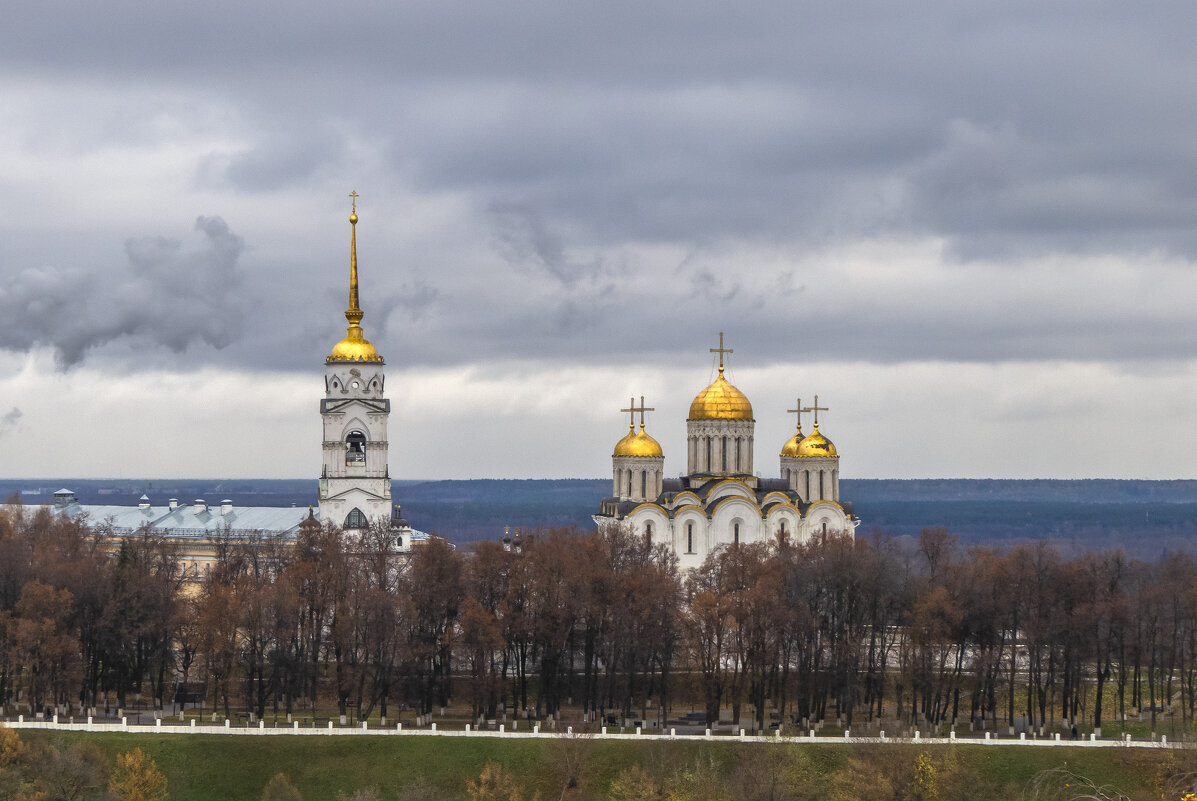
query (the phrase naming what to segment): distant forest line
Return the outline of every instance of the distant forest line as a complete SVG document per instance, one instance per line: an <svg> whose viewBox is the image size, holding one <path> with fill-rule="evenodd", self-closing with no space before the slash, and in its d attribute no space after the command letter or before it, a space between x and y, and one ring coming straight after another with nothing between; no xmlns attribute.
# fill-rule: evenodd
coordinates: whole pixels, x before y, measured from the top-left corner
<svg viewBox="0 0 1197 801"><path fill-rule="evenodd" d="M915 537L923 528L942 526L955 533L963 544L1012 544L1047 539L1066 552L1120 547L1137 556L1151 559L1173 550L1193 550L1197 542L1197 480L1150 481L1146 480L842 479L842 498L852 501L864 532L880 529L899 537ZM610 479L475 479L432 481L394 481L394 495L408 521L418 529L435 532L459 543L502 537L505 527L528 529L567 526L590 527L600 499L610 492ZM66 486L85 504L133 505L144 492L156 506L173 497L185 503L199 497L214 503L227 497L236 504L250 506L304 506L315 503L316 481L309 479L160 480L144 479L0 479L0 493L5 499L16 493L29 505L51 502L53 491Z"/></svg>

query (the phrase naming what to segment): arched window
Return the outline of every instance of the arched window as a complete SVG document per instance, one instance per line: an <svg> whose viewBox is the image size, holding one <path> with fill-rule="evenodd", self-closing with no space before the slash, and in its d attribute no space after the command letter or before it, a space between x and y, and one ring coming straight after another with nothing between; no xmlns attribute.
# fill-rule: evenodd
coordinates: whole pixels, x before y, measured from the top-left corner
<svg viewBox="0 0 1197 801"><path fill-rule="evenodd" d="M363 432L356 430L349 432L346 438L346 463L364 463L366 460L365 445L367 440Z"/></svg>
<svg viewBox="0 0 1197 801"><path fill-rule="evenodd" d="M626 494L631 497L632 494L632 489L633 475L632 470L628 469L626 475L626 483L627 489Z"/></svg>
<svg viewBox="0 0 1197 801"><path fill-rule="evenodd" d="M735 466L736 472L742 472L742 467L741 451L742 449L742 438L737 437L735 441Z"/></svg>
<svg viewBox="0 0 1197 801"><path fill-rule="evenodd" d="M693 523L689 522L686 525L687 548L686 553L694 553L693 526Z"/></svg>
<svg viewBox="0 0 1197 801"><path fill-rule="evenodd" d="M652 535L652 522L646 522L645 527L645 540L651 543Z"/></svg>
<svg viewBox="0 0 1197 801"><path fill-rule="evenodd" d="M728 438L724 435L721 439L721 463L720 468L721 472L728 472L728 456L727 452Z"/></svg>
<svg viewBox="0 0 1197 801"><path fill-rule="evenodd" d="M345 521L344 528L349 529L362 529L366 527L367 523L366 515L358 508L354 508L347 516Z"/></svg>
<svg viewBox="0 0 1197 801"><path fill-rule="evenodd" d="M711 464L712 446L711 437L707 436L705 441L706 445L706 457L704 467L706 472L711 472L712 468Z"/></svg>
<svg viewBox="0 0 1197 801"><path fill-rule="evenodd" d="M740 542L740 523L736 521L733 525L733 539L734 543L738 545Z"/></svg>
<svg viewBox="0 0 1197 801"><path fill-rule="evenodd" d="M647 499L647 471L641 471L641 496Z"/></svg>

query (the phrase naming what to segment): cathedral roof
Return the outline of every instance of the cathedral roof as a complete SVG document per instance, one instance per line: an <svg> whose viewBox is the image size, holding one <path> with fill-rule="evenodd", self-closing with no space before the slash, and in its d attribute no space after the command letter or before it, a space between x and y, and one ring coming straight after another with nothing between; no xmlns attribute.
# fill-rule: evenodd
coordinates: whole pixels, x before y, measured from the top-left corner
<svg viewBox="0 0 1197 801"><path fill-rule="evenodd" d="M724 368L720 366L718 376L715 381L696 396L691 404L688 419L693 420L753 420L753 412L751 404L747 397L724 377Z"/></svg>
<svg viewBox="0 0 1197 801"><path fill-rule="evenodd" d="M799 422L795 435L786 442L781 450L780 455L783 458L793 458L798 456L799 452L799 446L804 437L801 427L801 423Z"/></svg>
<svg viewBox="0 0 1197 801"><path fill-rule="evenodd" d="M613 457L640 457L663 458L663 452L658 442L646 433L642 424L639 432L635 432L630 425L628 433L615 445Z"/></svg>
<svg viewBox="0 0 1197 801"><path fill-rule="evenodd" d="M824 457L838 457L838 453L833 443L821 434L816 423L813 433L798 442L795 455L801 458Z"/></svg>
<svg viewBox="0 0 1197 801"><path fill-rule="evenodd" d="M360 326L350 325L346 338L336 344L325 362L360 362L383 363L383 357L378 353L373 344L364 338Z"/></svg>

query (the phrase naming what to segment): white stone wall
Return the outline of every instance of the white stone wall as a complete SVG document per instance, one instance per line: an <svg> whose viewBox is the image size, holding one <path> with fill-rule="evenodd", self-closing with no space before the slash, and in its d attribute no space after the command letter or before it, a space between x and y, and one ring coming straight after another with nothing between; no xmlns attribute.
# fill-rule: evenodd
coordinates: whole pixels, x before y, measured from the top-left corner
<svg viewBox="0 0 1197 801"><path fill-rule="evenodd" d="M385 397L385 376L382 364L356 363L331 363L326 365L326 395L322 405L323 436L322 455L322 474L319 485L319 498L322 520L343 526L352 509L360 509L368 520L390 519L392 502L388 463L389 457L388 423L389 403ZM352 432L360 432L365 438L360 459L350 453L349 438Z"/></svg>
<svg viewBox="0 0 1197 801"><path fill-rule="evenodd" d="M798 493L806 503L822 500L839 501L839 457L780 457L781 477L787 481L790 488Z"/></svg>
<svg viewBox="0 0 1197 801"><path fill-rule="evenodd" d="M660 457L613 457L613 496L623 501L638 501L653 500L660 496L662 489L664 458Z"/></svg>
<svg viewBox="0 0 1197 801"><path fill-rule="evenodd" d="M754 420L687 420L687 474L735 475L740 474L751 475L753 471L753 454Z"/></svg>

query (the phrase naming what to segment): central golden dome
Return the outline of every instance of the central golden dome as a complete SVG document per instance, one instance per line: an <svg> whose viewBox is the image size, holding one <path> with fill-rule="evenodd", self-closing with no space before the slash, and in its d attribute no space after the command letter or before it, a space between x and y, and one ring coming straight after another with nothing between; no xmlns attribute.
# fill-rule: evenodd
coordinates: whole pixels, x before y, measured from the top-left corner
<svg viewBox="0 0 1197 801"><path fill-rule="evenodd" d="M723 368L720 366L718 378L710 385L696 396L691 405L688 420L753 420L753 409L747 397L724 377Z"/></svg>
<svg viewBox="0 0 1197 801"><path fill-rule="evenodd" d="M644 457L663 458L663 452L658 442L644 431L643 425L637 434L631 426L628 433L616 445L613 453L613 457Z"/></svg>
<svg viewBox="0 0 1197 801"><path fill-rule="evenodd" d="M805 458L818 457L838 457L837 451L833 443L822 435L816 425L812 434L802 439L797 448L796 456Z"/></svg>

